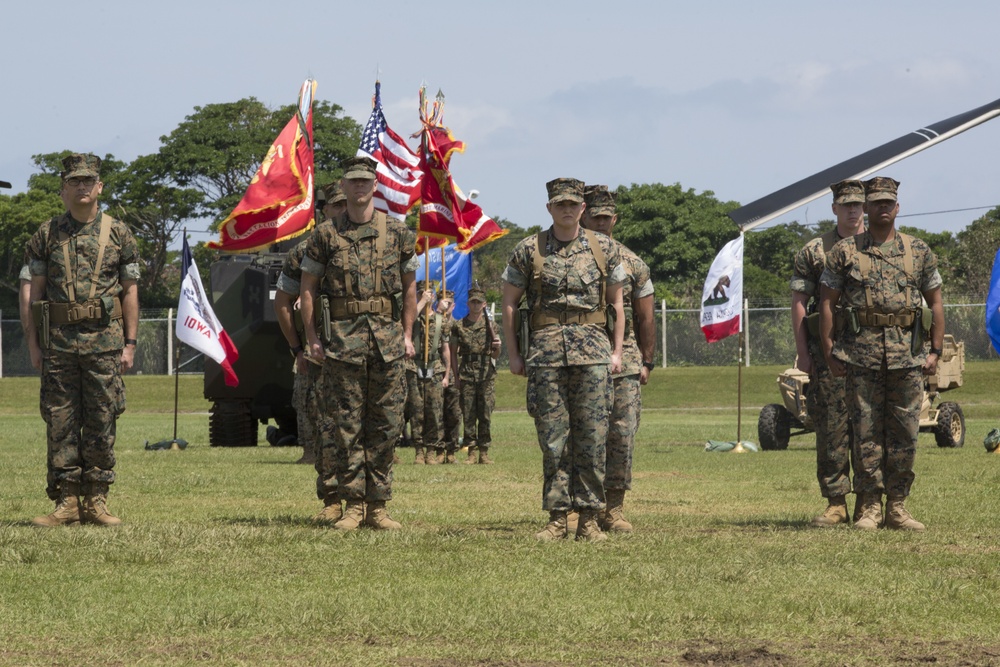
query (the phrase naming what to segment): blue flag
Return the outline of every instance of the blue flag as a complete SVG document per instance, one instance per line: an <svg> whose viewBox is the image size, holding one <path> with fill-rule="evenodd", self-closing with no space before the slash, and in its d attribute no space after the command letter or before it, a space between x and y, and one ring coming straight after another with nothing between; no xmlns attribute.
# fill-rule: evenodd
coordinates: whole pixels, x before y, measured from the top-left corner
<svg viewBox="0 0 1000 667"><path fill-rule="evenodd" d="M452 316L457 320L465 317L468 313L467 303L469 290L472 280L472 254L458 252L454 243L440 248L434 248L429 251L430 280L434 283L435 291L440 290L441 286L442 250L444 254L444 263L446 267L446 288L455 294L455 308ZM418 282L425 279L424 261L421 256L421 261L415 277Z"/></svg>
<svg viewBox="0 0 1000 667"><path fill-rule="evenodd" d="M995 350L1000 354L1000 250L998 250L993 266L990 283L990 287L986 303L986 312L985 319L986 331L990 339Z"/></svg>

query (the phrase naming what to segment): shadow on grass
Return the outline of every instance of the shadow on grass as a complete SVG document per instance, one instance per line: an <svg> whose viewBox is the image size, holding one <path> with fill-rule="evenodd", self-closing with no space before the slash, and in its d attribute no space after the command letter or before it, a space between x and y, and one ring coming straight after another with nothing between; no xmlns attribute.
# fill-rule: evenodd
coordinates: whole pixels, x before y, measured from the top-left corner
<svg viewBox="0 0 1000 667"><path fill-rule="evenodd" d="M254 516L232 517L219 517L214 520L216 523L237 526L266 527L282 526L291 527L302 527L315 528L324 527L312 522L312 516L304 515L280 515L264 517Z"/></svg>
<svg viewBox="0 0 1000 667"><path fill-rule="evenodd" d="M809 520L774 519L760 518L752 518L743 520L729 521L716 520L713 524L717 526L730 526L751 529L767 530L796 531L806 530L811 528Z"/></svg>

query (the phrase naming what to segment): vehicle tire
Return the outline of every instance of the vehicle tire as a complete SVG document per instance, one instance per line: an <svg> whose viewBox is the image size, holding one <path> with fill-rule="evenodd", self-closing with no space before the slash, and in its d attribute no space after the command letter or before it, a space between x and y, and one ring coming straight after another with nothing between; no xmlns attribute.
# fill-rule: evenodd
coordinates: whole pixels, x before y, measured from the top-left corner
<svg viewBox="0 0 1000 667"><path fill-rule="evenodd" d="M784 406L777 404L768 404L762 408L758 422L758 435L762 450L787 450L790 438L790 425L792 416Z"/></svg>
<svg viewBox="0 0 1000 667"><path fill-rule="evenodd" d="M235 400L219 400L214 402L213 406L210 410L209 429L209 444L213 447L248 447L257 445L257 423L252 415L249 401Z"/></svg>
<svg viewBox="0 0 1000 667"><path fill-rule="evenodd" d="M953 402L942 402L938 409L937 425L935 429L936 444L940 447L954 448L963 446L966 433L964 415L960 406Z"/></svg>

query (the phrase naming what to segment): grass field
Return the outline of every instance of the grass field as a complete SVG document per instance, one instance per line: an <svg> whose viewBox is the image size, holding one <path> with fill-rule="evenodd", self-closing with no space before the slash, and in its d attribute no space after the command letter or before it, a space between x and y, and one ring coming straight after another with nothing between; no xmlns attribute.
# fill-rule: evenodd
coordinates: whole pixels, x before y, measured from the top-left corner
<svg viewBox="0 0 1000 667"><path fill-rule="evenodd" d="M393 535L363 530L344 535L309 524L317 509L312 469L296 464L297 448L216 449L207 446L207 409L199 378L182 377L178 435L191 443L186 451L147 452L143 442L172 437L173 379L152 377L128 378L128 409L118 429L118 482L112 488L111 507L126 523L121 528L32 529L30 519L51 509L44 496L44 428L37 411L37 379L0 379L2 486L0 497L0 665L368 665L442 666L701 665L1000 665L1000 624L994 615L1000 590L1000 538L998 534L1000 457L986 454L981 443L988 429L1000 425L1000 363L969 363L964 387L947 395L966 410L968 437L964 449L938 450L931 435L921 435L914 492L907 506L929 527L925 534L809 529L808 520L821 509L811 440L797 437L787 451L737 455L703 452L706 439L736 439L736 368L658 368L644 394L644 413L636 452L634 488L625 505L637 532L598 544L537 544L531 535L542 526L540 457L532 423L524 411L524 381L504 373L499 380L493 466L412 466L409 450L396 470L391 514L405 526ZM776 367L744 369L742 435L754 441L760 406L777 401Z"/></svg>

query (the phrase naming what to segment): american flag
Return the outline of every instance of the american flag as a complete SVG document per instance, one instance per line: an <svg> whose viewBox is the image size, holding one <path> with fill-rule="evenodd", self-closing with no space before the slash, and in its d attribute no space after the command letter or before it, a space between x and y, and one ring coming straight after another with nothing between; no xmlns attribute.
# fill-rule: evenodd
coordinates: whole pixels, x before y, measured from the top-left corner
<svg viewBox="0 0 1000 667"><path fill-rule="evenodd" d="M377 189L374 199L375 208L384 212L403 221L415 198L419 198L419 189L422 172L418 169L419 159L409 148L401 137L388 127L383 111L380 94L380 83L376 81L374 107L363 133L357 155L369 157L377 161Z"/></svg>

